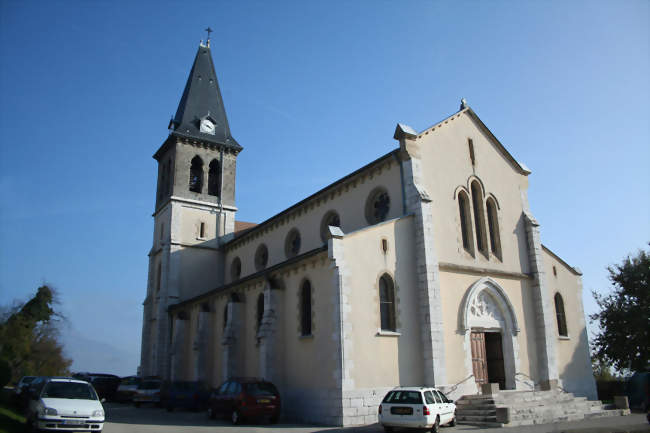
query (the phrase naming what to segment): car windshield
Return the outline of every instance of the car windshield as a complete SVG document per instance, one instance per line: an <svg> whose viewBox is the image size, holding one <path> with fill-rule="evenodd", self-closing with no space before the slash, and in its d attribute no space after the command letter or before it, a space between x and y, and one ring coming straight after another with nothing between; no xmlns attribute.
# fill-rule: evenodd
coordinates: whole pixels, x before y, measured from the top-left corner
<svg viewBox="0 0 650 433"><path fill-rule="evenodd" d="M159 389L161 385L161 382L157 381L145 381L138 386L138 389L150 390Z"/></svg>
<svg viewBox="0 0 650 433"><path fill-rule="evenodd" d="M268 382L259 382L257 383L250 383L246 384L246 391L249 395L258 396L272 396L278 394L277 390L274 385Z"/></svg>
<svg viewBox="0 0 650 433"><path fill-rule="evenodd" d="M75 399L94 400L98 400L98 397L92 387L85 383L73 382L49 382L45 386L41 395L42 398L58 398Z"/></svg>
<svg viewBox="0 0 650 433"><path fill-rule="evenodd" d="M386 396L383 401L383 403L396 404L422 404L422 397L420 391L390 391Z"/></svg>

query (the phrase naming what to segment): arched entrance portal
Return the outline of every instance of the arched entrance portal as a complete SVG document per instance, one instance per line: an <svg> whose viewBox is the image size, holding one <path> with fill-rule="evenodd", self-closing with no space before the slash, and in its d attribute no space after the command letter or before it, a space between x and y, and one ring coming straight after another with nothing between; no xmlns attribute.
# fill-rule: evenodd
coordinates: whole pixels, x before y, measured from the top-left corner
<svg viewBox="0 0 650 433"><path fill-rule="evenodd" d="M515 374L518 368L518 350L517 335L519 331L518 323L512 306L503 288L495 281L490 278L481 278L468 289L463 299L459 313L459 331L464 334L465 363L468 376L473 374L477 388L484 383L499 383L501 389L516 389Z"/></svg>

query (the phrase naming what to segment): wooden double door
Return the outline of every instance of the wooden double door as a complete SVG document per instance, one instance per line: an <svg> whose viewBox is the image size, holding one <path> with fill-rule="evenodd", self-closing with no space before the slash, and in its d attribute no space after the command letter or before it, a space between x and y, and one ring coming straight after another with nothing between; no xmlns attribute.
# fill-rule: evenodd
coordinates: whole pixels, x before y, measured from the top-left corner
<svg viewBox="0 0 650 433"><path fill-rule="evenodd" d="M498 332L487 332L476 330L472 330L470 335L473 372L479 389L482 384L493 383L499 383L500 389L505 389L505 373L502 342L502 334Z"/></svg>

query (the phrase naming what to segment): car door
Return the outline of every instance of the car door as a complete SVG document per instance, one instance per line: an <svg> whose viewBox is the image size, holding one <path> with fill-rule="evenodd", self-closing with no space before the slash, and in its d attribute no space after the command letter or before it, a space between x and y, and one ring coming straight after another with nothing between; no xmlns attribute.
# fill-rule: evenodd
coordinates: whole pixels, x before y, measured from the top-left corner
<svg viewBox="0 0 650 433"><path fill-rule="evenodd" d="M215 397L213 410L219 415L222 416L225 414L225 402L227 394L227 391L230 385L231 381L225 381L219 388L215 393Z"/></svg>
<svg viewBox="0 0 650 433"><path fill-rule="evenodd" d="M441 418L441 423L448 423L453 417L453 408L452 403L451 405L445 395L439 391L436 390L434 391L440 402Z"/></svg>

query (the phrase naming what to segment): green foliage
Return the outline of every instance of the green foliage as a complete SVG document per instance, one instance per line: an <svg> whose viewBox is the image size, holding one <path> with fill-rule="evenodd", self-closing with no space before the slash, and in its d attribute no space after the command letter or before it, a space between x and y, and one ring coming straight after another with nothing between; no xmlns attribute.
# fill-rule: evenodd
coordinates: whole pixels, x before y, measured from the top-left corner
<svg viewBox="0 0 650 433"><path fill-rule="evenodd" d="M9 383L11 379L12 375L12 370L8 362L0 357L0 389L1 389Z"/></svg>
<svg viewBox="0 0 650 433"><path fill-rule="evenodd" d="M593 293L601 311L590 316L591 321L596 321L600 328L592 345L595 357L600 363L611 366L620 371L627 369L634 371L642 371L648 368L650 359L650 251L640 250L635 257L627 257L621 264L608 267L609 278L613 286L613 291L608 296L603 296Z"/></svg>
<svg viewBox="0 0 650 433"><path fill-rule="evenodd" d="M0 324L0 358L7 363L12 374L11 379L14 383L23 375L65 375L68 371L71 361L64 357L62 347L58 340L59 335L57 326L61 316L55 312L53 306L56 302L56 292L48 286L41 286L35 296L23 305L14 308Z"/></svg>

